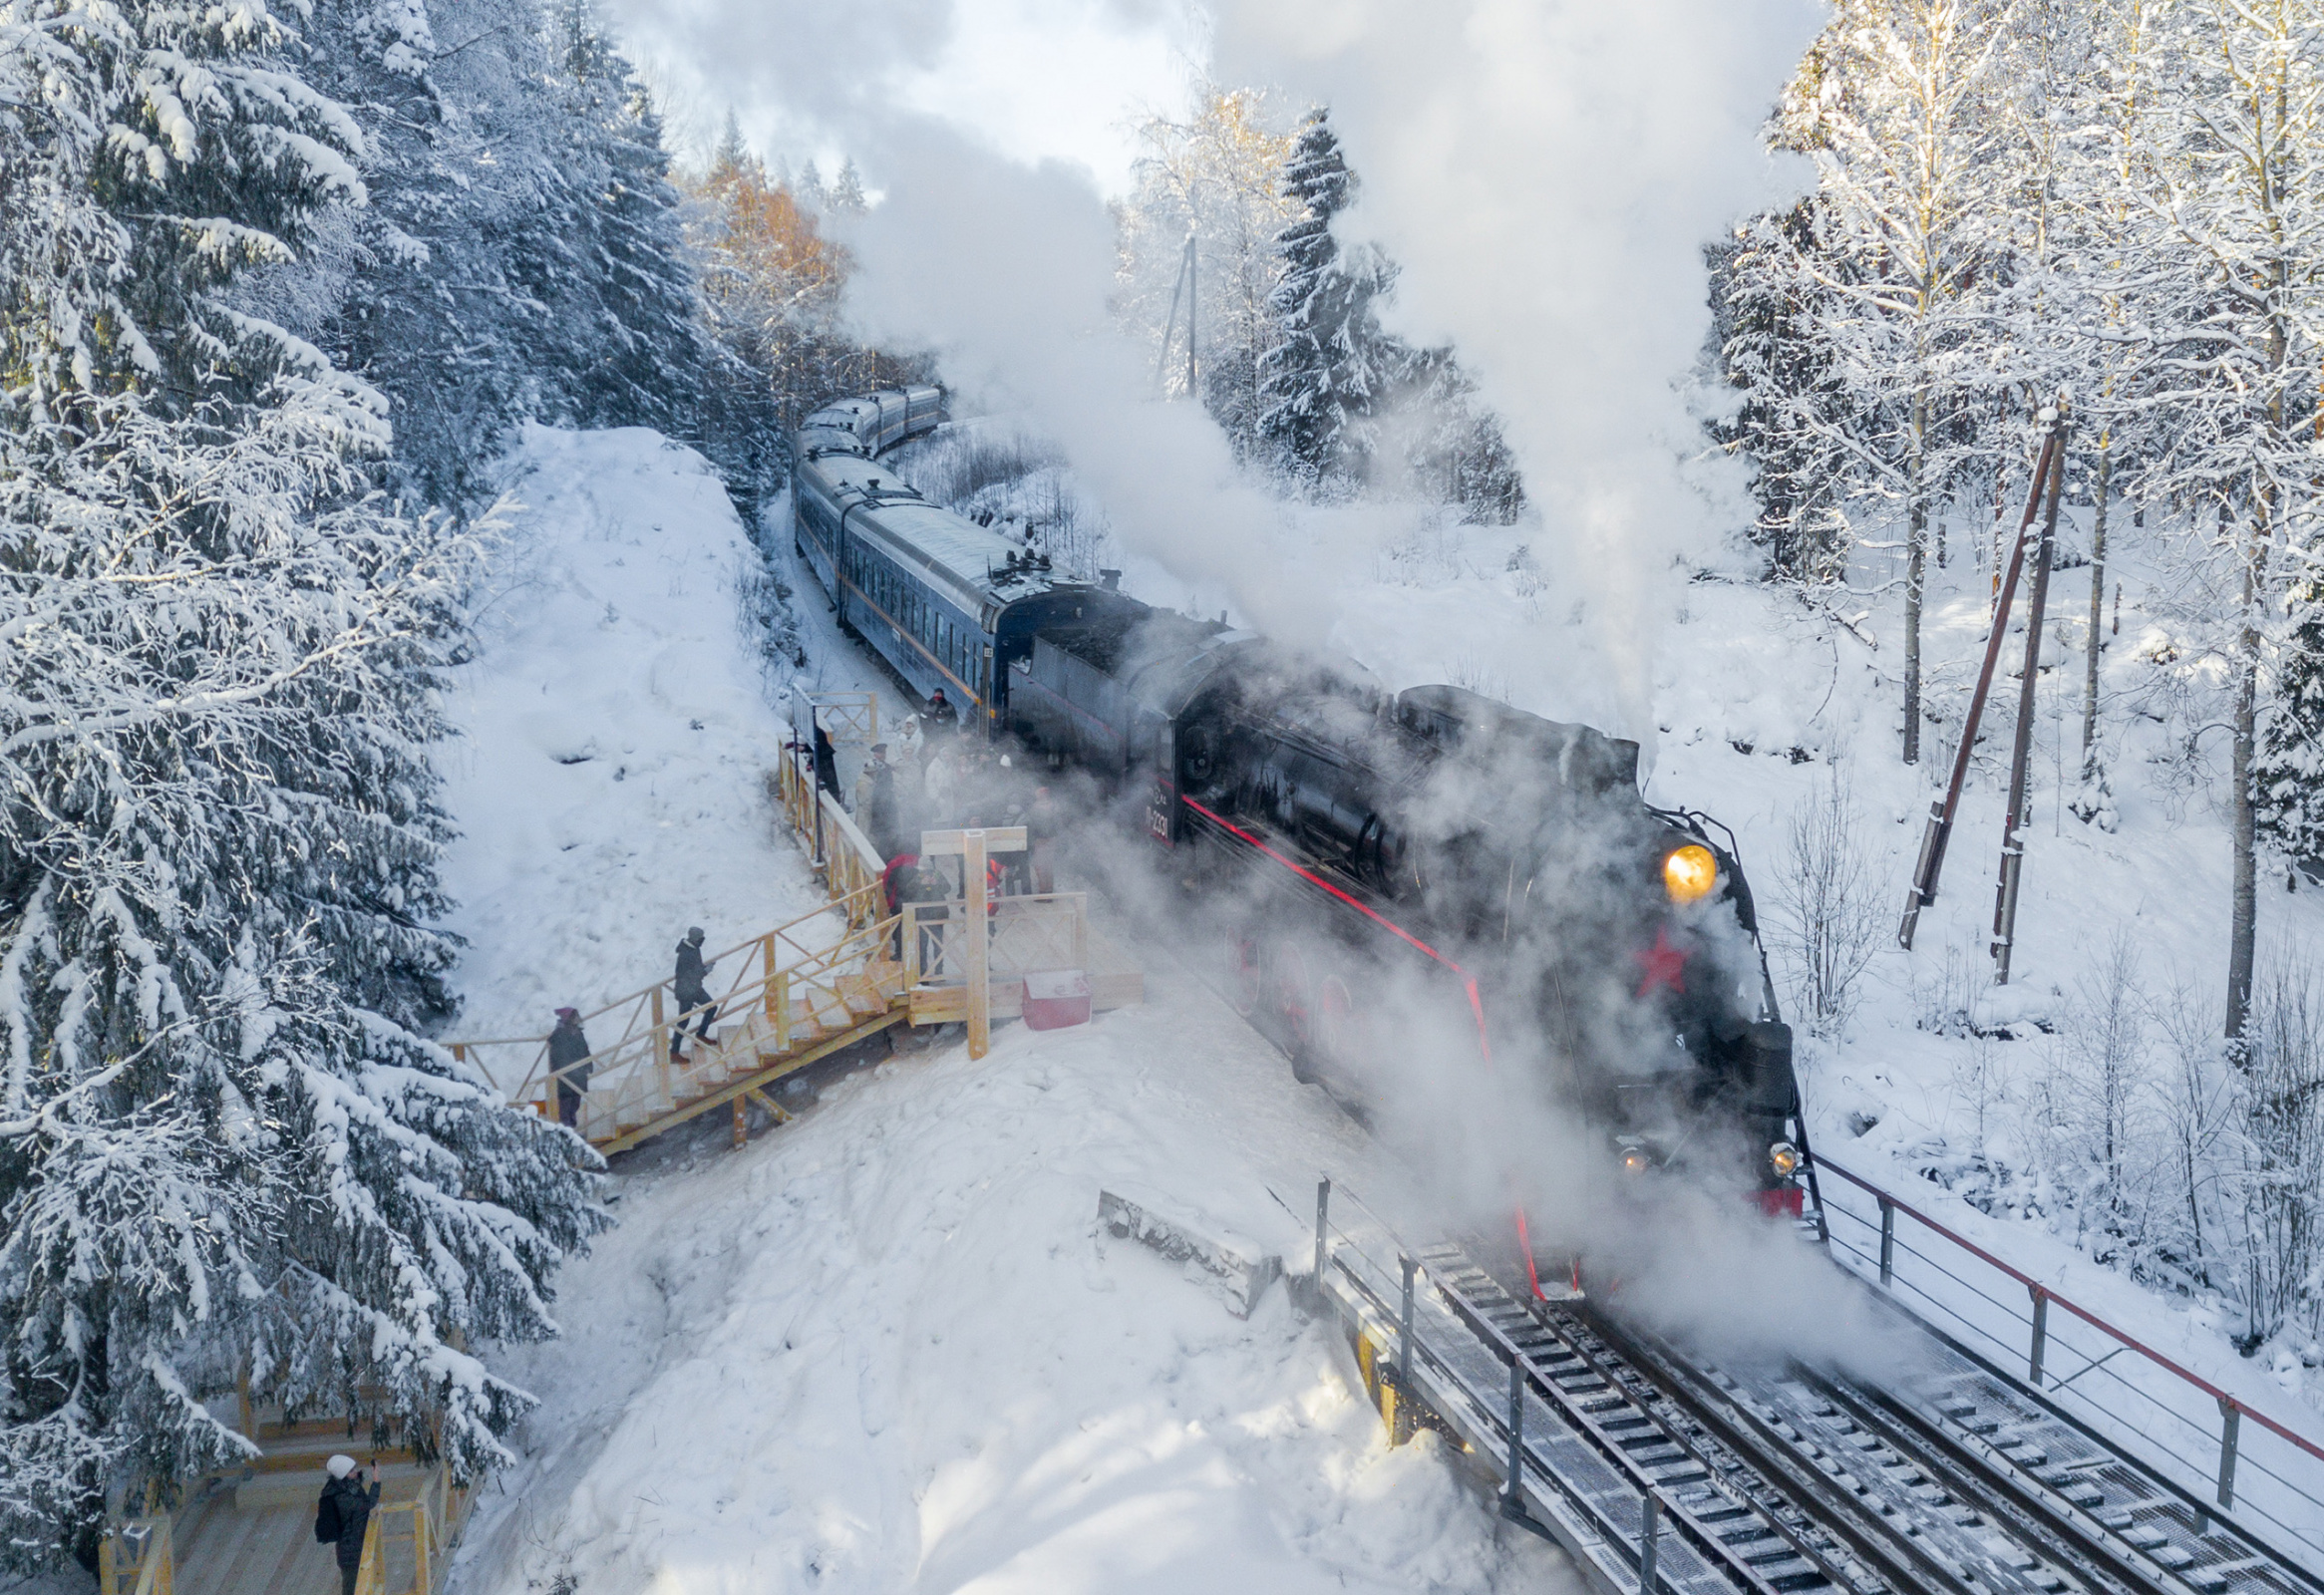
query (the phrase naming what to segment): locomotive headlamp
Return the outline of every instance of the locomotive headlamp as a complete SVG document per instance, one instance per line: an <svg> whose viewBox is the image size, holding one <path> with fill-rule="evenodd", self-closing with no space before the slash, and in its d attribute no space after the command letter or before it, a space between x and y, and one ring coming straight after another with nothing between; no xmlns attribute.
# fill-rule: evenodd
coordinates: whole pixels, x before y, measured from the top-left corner
<svg viewBox="0 0 2324 1595"><path fill-rule="evenodd" d="M1799 1149L1789 1141L1779 1140L1770 1145L1769 1158L1771 1168L1778 1177L1790 1177L1801 1168L1803 1160Z"/></svg>
<svg viewBox="0 0 2324 1595"><path fill-rule="evenodd" d="M1674 902L1681 904L1692 903L1708 895L1716 885L1718 873L1717 857L1709 848L1698 843L1683 845L1667 854L1663 862L1662 873L1667 893Z"/></svg>
<svg viewBox="0 0 2324 1595"><path fill-rule="evenodd" d="M1624 1172L1632 1174L1644 1173L1650 1166L1651 1162L1649 1154L1643 1143L1633 1138L1625 1137L1620 1148L1620 1161Z"/></svg>

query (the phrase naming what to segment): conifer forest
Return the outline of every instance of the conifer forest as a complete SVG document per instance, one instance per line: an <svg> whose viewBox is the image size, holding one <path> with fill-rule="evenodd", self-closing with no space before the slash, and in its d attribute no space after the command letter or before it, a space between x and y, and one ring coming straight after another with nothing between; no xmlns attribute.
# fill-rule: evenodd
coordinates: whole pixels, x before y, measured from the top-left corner
<svg viewBox="0 0 2324 1595"><path fill-rule="evenodd" d="M942 382L961 420L902 458L919 490L1087 582L1124 576L1153 604L1251 619L1213 544L1151 536L1124 470L1023 419L974 354L891 313L911 281L886 224L924 172L827 129L789 144L697 83L667 80L596 0L0 0L0 1577L90 1566L126 1495L237 1467L249 1450L219 1393L407 1435L463 1483L517 1466L527 1415L566 1422L509 1370L587 1317L563 1285L632 1211L620 1168L448 1042L478 1018L446 860L473 826L447 783L473 757L458 714L495 611L556 581L508 561L585 470L524 480L509 463L550 433L587 441L637 428L701 461L747 540L724 584L766 697L862 685L794 557L791 433L830 399ZM1816 0L1807 50L1754 100L1766 183L1681 241L1702 343L1687 369L1628 374L1685 421L1646 445L1698 492L1688 539L1592 543L1569 476L1528 451L1503 350L1459 342L1409 292L1419 261L1379 241L1383 133L1326 97L1191 65L1175 101L1123 108L1124 175L1102 198L1104 320L1051 341L1129 349L1126 410L1203 429L1219 502L1256 503L1292 549L1275 584L1340 603L1308 630L1404 687L1438 679L1565 721L1612 712L1571 681L1636 666L1629 739L1672 751L1655 801L1743 809L1696 748L1735 759L1765 922L1819 1135L1866 1137L1887 1117L1901 1167L2208 1325L2229 1357L2271 1370L2311 1421L2324 1382L2324 947L2301 930L2324 885L2324 0ZM1992 602L2050 438L2065 440L2039 698L2029 829L2105 849L2189 836L2219 889L2134 857L2084 902L2054 852L2032 866L2088 938L2016 1009L1938 950L1892 946L1921 819L1955 756ZM1878 1054L1888 1033L1944 1046L1945 1129L1906 1138ZM1764 733L1704 706L1727 645L1784 637ZM1970 767L1976 792L1998 790L2019 699L2008 666ZM1489 643L1445 594L1481 594L1538 654ZM1458 191L1522 216L1549 199L1469 171ZM1985 891L1984 834L1957 842L1948 893ZM1609 622L1643 588L1674 617L1648 640ZM1852 734L1807 729L1820 707L1861 691ZM1579 361L1525 380L1585 388L1600 371ZM556 764L616 764L614 731Z"/></svg>

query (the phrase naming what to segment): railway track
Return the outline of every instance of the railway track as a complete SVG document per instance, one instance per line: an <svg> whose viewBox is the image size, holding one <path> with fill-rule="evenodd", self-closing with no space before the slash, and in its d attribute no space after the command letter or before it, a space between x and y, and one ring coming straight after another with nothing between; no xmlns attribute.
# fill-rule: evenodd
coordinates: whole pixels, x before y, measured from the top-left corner
<svg viewBox="0 0 2324 1595"><path fill-rule="evenodd" d="M1380 1260L1393 1235L1332 1247L1327 1281L1376 1348L1382 1373L1481 1457L1494 1457L1504 1509L1566 1545L1601 1587L1630 1595L1650 1573L1653 1595L2324 1595L2324 1583L2292 1557L2216 1513L1934 1330L1896 1315L1927 1350L1897 1385L1883 1390L1800 1366L1735 1373L1702 1363L1590 1302L1527 1301L1456 1243L1411 1250L1412 1292Z"/></svg>
<svg viewBox="0 0 2324 1595"><path fill-rule="evenodd" d="M1652 1595L1817 1595L1827 1590L1869 1595L2324 1595L2324 1581L2293 1555L2219 1512L1966 1347L1843 1275L1838 1288L1861 1290L1922 1352L1898 1387L1885 1390L1796 1365L1772 1374L1711 1367L1592 1303L1527 1300L1456 1243L1410 1251L1428 1300L1413 1311L1460 1327L1473 1343L1467 1356L1416 1339L1444 1394L1466 1413L1452 1428L1474 1452L1505 1456L1511 1428L1506 1369L1520 1367L1520 1491L1536 1493L1542 1518L1565 1517L1563 1541L1622 1595L1637 1591L1644 1499L1653 1494L1661 1524ZM1393 1274L1335 1255L1333 1262L1393 1345L1404 1309ZM1211 974L1185 960L1186 972L1224 999ZM1384 1229L1374 1250L1398 1244Z"/></svg>

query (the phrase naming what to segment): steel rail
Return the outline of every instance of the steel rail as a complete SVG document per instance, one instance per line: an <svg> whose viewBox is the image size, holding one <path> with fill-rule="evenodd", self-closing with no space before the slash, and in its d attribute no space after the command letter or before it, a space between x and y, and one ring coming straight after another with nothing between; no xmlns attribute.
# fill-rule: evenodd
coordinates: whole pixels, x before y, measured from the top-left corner
<svg viewBox="0 0 2324 1595"><path fill-rule="evenodd" d="M1654 1345L1610 1322L1602 1313L1588 1312L1585 1320L1676 1404L1713 1433L1762 1477L1781 1487L1791 1485L1810 1498L1818 1524L1843 1538L1899 1590L1934 1589L1988 1595L1994 1585L1950 1565L1927 1543L1924 1521L1895 1521L1828 1476L1798 1444L1783 1437L1766 1418L1719 1390L1715 1380L1666 1346Z"/></svg>

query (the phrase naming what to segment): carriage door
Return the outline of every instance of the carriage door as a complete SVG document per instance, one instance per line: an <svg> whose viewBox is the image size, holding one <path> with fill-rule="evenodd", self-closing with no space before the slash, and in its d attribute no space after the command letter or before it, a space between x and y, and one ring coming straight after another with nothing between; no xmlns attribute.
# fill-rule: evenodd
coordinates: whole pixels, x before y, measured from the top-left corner
<svg viewBox="0 0 2324 1595"><path fill-rule="evenodd" d="M1133 735L1134 764L1144 766L1143 773L1133 770L1134 780L1142 777L1146 785L1147 806L1147 829L1150 836L1165 848L1174 846L1173 828L1176 806L1174 739L1171 722L1161 715L1142 714Z"/></svg>

